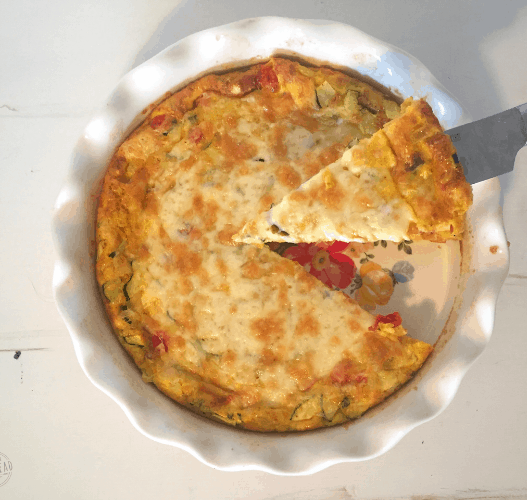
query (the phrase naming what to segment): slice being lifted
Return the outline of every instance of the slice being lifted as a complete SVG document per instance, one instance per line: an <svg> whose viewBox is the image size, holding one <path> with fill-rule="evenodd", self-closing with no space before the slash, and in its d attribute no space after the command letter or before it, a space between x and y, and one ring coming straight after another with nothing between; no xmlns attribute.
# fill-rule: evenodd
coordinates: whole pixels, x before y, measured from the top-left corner
<svg viewBox="0 0 527 500"><path fill-rule="evenodd" d="M268 241L304 242L331 241L360 241L424 239L432 241L444 241L448 239L461 239L464 230L465 214L472 201L471 186L466 182L461 166L454 161L455 150L448 135L444 134L429 105L423 100L407 99L402 106L402 114L387 124L369 139L365 139L344 153L342 157L322 170L284 198L281 202L245 225L234 239L240 242L260 245Z"/></svg>

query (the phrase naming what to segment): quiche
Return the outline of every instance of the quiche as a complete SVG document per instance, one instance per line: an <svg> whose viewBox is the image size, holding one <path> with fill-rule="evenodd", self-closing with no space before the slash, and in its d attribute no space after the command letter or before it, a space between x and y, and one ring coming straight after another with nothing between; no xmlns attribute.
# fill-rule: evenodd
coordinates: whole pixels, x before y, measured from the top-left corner
<svg viewBox="0 0 527 500"><path fill-rule="evenodd" d="M324 67L313 67L280 57L239 70L205 76L174 93L152 109L144 121L119 147L109 163L99 200L96 231L97 251L96 273L109 319L117 337L148 381L177 402L205 416L235 426L258 431L299 431L338 424L358 417L399 388L421 367L433 346L409 337L397 312L383 317L372 315L339 290L329 288L296 263L263 246L241 243L232 239L257 214L265 211L338 159L358 140L370 137L383 127L389 137L388 122L400 115L400 105L392 98L347 74Z"/></svg>
<svg viewBox="0 0 527 500"><path fill-rule="evenodd" d="M442 130L429 105L423 100L414 101L411 97L402 104L402 114L388 123L371 137L363 139L356 145L345 151L341 158L326 167L284 198L281 202L248 223L233 239L246 243L261 244L271 241L299 242L338 241L352 241L369 242L382 240L395 241L423 239L443 242L448 239L461 239L464 229L465 214L472 201L471 188L465 179L461 165L455 162L455 151L449 138Z"/></svg>

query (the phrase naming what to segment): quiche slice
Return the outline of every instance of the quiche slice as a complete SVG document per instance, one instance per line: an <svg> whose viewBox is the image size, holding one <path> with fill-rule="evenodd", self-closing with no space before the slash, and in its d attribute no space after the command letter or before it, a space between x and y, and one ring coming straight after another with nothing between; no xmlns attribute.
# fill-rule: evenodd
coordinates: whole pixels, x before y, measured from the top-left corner
<svg viewBox="0 0 527 500"><path fill-rule="evenodd" d="M279 203L250 222L234 237L235 241L260 245L269 241L304 242L333 241L370 241L385 240L398 242L403 240L422 239L433 241L444 241L448 239L461 239L464 229L465 213L472 201L471 186L466 182L461 166L454 161L455 150L448 135L444 134L429 105L423 100L410 100L403 102L401 115L388 123L371 137L364 139L343 154L337 161L329 165L289 194Z"/></svg>

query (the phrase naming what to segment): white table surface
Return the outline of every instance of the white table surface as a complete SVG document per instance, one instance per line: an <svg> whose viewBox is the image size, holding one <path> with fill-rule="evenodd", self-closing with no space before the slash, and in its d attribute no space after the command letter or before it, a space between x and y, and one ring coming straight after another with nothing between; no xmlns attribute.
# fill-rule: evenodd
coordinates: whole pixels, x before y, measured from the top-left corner
<svg viewBox="0 0 527 500"><path fill-rule="evenodd" d="M70 337L54 305L51 289L54 256L49 217L68 165L72 149L81 130L124 73L168 45L192 32L240 19L264 15L342 20L403 49L418 57L477 119L527 101L527 1L483 1L277 0L187 0L93 0L3 1L0 5L0 212L4 218L0 231L0 450L14 466L10 480L0 488L0 499L117 499L122 498L211 499L454 499L527 498L527 330L524 320L527 302L527 147L518 154L514 173L502 176L504 222L511 245L511 269L499 298L493 337L488 347L464 379L453 403L437 418L413 430L393 450L371 461L337 465L309 477L279 477L260 472L223 472L206 467L184 451L149 440L134 429L121 409L88 381L77 362Z"/></svg>

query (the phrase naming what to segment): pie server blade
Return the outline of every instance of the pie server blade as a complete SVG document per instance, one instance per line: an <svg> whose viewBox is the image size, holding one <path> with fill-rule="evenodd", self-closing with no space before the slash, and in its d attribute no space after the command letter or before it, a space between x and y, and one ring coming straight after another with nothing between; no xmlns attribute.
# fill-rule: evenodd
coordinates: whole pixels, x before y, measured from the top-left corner
<svg viewBox="0 0 527 500"><path fill-rule="evenodd" d="M457 157L464 170L465 176L470 185L509 172L513 170L515 158L518 152L527 142L527 103L486 118L450 129L445 132L450 136L457 151Z"/></svg>

